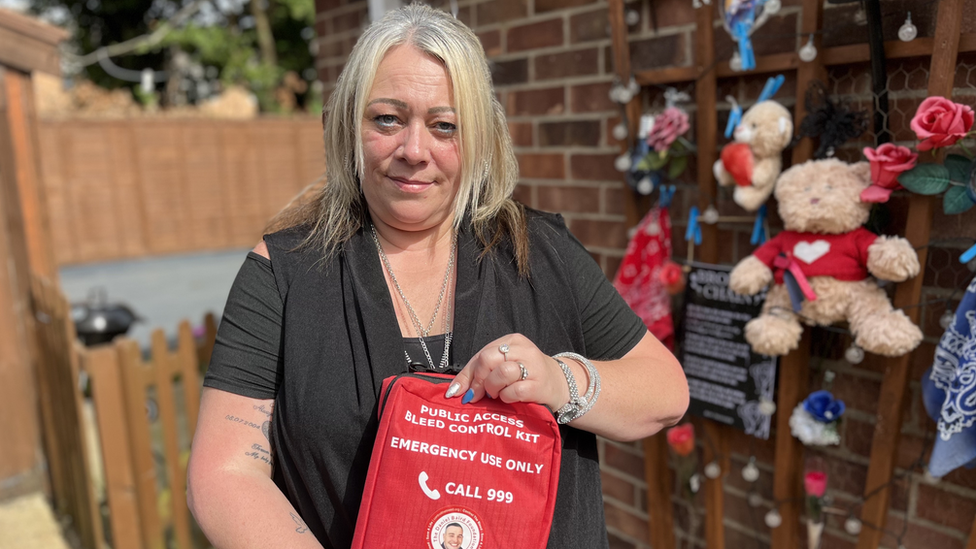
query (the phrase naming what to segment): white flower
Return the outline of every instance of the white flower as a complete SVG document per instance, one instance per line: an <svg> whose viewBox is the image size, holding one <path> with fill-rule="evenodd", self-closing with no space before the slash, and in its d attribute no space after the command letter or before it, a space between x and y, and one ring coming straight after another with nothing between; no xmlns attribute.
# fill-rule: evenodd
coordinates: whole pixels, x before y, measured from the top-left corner
<svg viewBox="0 0 976 549"><path fill-rule="evenodd" d="M789 421L792 433L796 437L802 442L807 445L819 446L834 445L839 444L840 440L839 434L837 430L836 422L826 423L819 422L809 413L803 407L802 401L794 410Z"/></svg>

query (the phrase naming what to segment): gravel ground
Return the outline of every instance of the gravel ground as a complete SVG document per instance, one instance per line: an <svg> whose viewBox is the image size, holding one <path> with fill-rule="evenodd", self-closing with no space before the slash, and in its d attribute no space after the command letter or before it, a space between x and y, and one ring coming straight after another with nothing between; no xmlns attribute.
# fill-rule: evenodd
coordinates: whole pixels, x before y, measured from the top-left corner
<svg viewBox="0 0 976 549"><path fill-rule="evenodd" d="M61 535L59 526L44 496L40 492L17 498L0 504L0 549L71 549Z"/></svg>

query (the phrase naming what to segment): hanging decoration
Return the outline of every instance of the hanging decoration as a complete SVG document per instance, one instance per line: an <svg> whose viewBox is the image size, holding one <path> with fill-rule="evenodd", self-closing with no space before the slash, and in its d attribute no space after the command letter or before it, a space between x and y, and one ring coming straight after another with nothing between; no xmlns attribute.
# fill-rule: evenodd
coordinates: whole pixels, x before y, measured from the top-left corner
<svg viewBox="0 0 976 549"><path fill-rule="evenodd" d="M671 225L668 204L673 190L662 189L662 201L646 214L637 227L629 243L622 262L616 273L613 284L624 300L644 322L650 332L670 349L674 349L674 332L668 283L661 278L665 270L671 270ZM679 269L679 282L682 277Z"/></svg>
<svg viewBox="0 0 976 549"><path fill-rule="evenodd" d="M779 0L770 1L764 0L724 0L718 3L724 28L738 45L737 52L741 59L742 70L750 70L755 69L755 56L750 36L772 15L779 11L781 4Z"/></svg>
<svg viewBox="0 0 976 549"><path fill-rule="evenodd" d="M828 475L824 461L819 457L807 459L804 476L804 486L807 517L807 549L819 549L825 522L824 517L825 497Z"/></svg>
<svg viewBox="0 0 976 549"><path fill-rule="evenodd" d="M677 104L690 100L690 95L669 87L664 93L666 104L665 109L657 115L646 114L641 117L634 157L627 180L631 187L640 194L649 195L665 180L677 180L685 171L695 147L683 137L690 128L688 114Z"/></svg>
<svg viewBox="0 0 976 549"><path fill-rule="evenodd" d="M911 14L909 10L905 21L898 31L898 36L901 41L906 42L910 42L916 38L918 34L917 27L912 23Z"/></svg>
<svg viewBox="0 0 976 549"><path fill-rule="evenodd" d="M871 205L860 201L860 195L870 184L868 163L847 164L835 159L807 161L784 171L776 184L776 197L785 229L741 261L730 273L729 286L735 293L752 296L773 282L760 315L745 325L745 338L756 353L779 357L797 347L802 333L801 318L810 325L827 325L847 320L858 347L886 356L899 356L915 348L922 340L922 332L901 310L894 310L886 294L868 275L885 280L902 281L915 276L920 270L917 253L905 238L877 236L861 226L868 220Z"/></svg>
<svg viewBox="0 0 976 549"><path fill-rule="evenodd" d="M693 424L685 423L669 429L666 434L667 443L676 456L675 462L677 477L684 496L690 500L700 487L700 478L696 483L697 458L695 454L695 432Z"/></svg>
<svg viewBox="0 0 976 549"><path fill-rule="evenodd" d="M840 441L838 429L838 423L845 410L844 401L836 400L830 391L820 390L812 393L794 409L789 421L792 434L804 444L811 446L818 446L837 445Z"/></svg>
<svg viewBox="0 0 976 549"><path fill-rule="evenodd" d="M801 60L808 63L813 61L817 58L818 51L814 43L814 38L812 33L805 44L798 50L798 55Z"/></svg>
<svg viewBox="0 0 976 549"><path fill-rule="evenodd" d="M734 126L734 142L724 146L719 159L713 164L713 173L721 186L735 186L732 200L748 211L756 211L768 198L781 169L782 151L791 143L793 128L792 117L787 109L778 103L769 99L782 84L784 78L780 76L769 79L757 103L741 115L741 121L736 125L730 122L725 131L728 136L730 127ZM729 98L733 105L732 120L738 117L738 107L733 98Z"/></svg>
<svg viewBox="0 0 976 549"><path fill-rule="evenodd" d="M948 154L943 163L919 163L897 176L897 183L916 194L935 195L943 193L943 211L948 215L962 213L971 209L976 202L976 164L962 140L973 134L974 112L971 107L953 102L942 97L928 97L920 105L910 124L919 141L915 149L920 152L950 147L958 144L967 155Z"/></svg>
<svg viewBox="0 0 976 549"><path fill-rule="evenodd" d="M972 406L976 398L976 279L972 279L956 310L953 319L941 339L935 354L933 365L922 375L922 396L927 413L938 424L938 432L928 466L929 473L938 479L961 466L968 468L976 467L976 407Z"/></svg>
<svg viewBox="0 0 976 549"><path fill-rule="evenodd" d="M825 85L819 81L814 81L806 91L804 102L807 114L801 122L797 135L801 137L810 137L817 141L818 145L813 155L813 159L821 159L833 156L835 150L848 140L859 137L867 130L869 119L866 112L852 110L847 103L833 99L828 93Z"/></svg>

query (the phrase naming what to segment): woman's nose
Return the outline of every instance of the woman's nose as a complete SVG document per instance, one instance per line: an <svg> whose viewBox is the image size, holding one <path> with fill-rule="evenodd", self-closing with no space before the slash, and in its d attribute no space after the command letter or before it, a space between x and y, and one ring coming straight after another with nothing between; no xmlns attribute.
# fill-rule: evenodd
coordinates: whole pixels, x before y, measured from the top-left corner
<svg viewBox="0 0 976 549"><path fill-rule="evenodd" d="M401 133L402 137L402 141L399 150L400 156L407 162L413 165L429 161L430 154L430 136L426 127L422 124L408 124Z"/></svg>

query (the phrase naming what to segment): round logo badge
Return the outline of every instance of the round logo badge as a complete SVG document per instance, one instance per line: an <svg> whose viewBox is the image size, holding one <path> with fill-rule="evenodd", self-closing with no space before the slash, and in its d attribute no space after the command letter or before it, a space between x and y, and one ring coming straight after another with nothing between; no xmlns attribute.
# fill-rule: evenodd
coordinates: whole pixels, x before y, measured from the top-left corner
<svg viewBox="0 0 976 549"><path fill-rule="evenodd" d="M482 549L484 536L482 522L479 516L471 510L460 506L452 506L440 510L433 515L428 523L426 534L428 549Z"/></svg>

